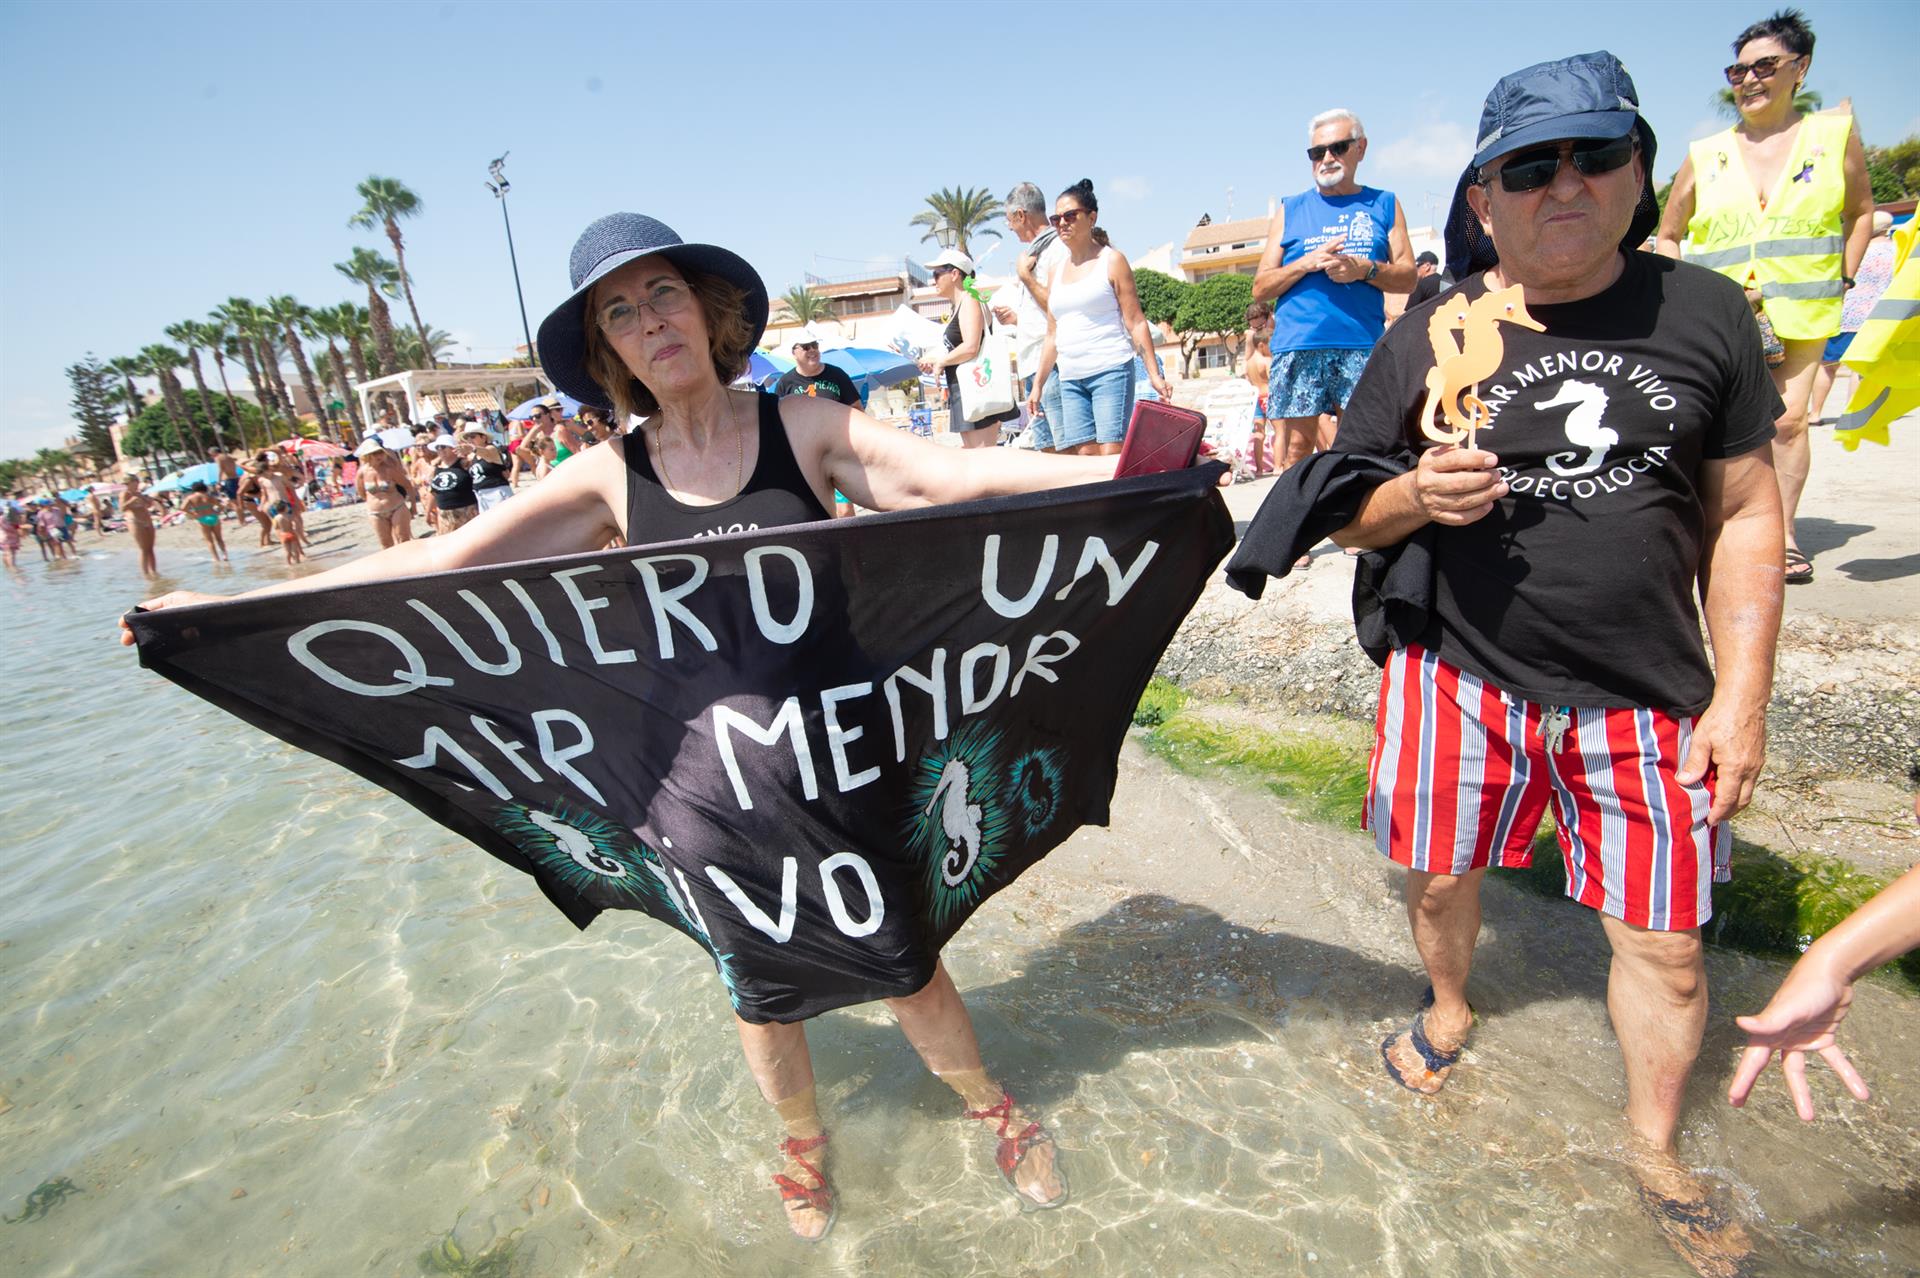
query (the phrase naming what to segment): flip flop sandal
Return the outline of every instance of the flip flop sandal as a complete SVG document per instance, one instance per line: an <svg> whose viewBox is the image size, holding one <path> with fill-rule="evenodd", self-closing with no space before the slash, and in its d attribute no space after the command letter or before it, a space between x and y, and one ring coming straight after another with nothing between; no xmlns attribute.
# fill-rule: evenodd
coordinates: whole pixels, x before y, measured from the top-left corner
<svg viewBox="0 0 1920 1278"><path fill-rule="evenodd" d="M1795 548L1786 548L1785 553L1785 575L1784 580L1786 584L1806 584L1814 581L1814 570L1810 559L1802 552ZM1794 571L1802 568L1805 571Z"/></svg>
<svg viewBox="0 0 1920 1278"><path fill-rule="evenodd" d="M810 1188L779 1172L772 1176L773 1184L779 1189L784 1206L791 1218L795 1202L807 1208L827 1215L827 1225L817 1236L793 1235L805 1243L819 1243L829 1235L837 1218L837 1202L833 1191L823 1172L803 1156L828 1144L828 1134L803 1140L789 1136L778 1146L783 1155L800 1166L815 1182Z"/></svg>
<svg viewBox="0 0 1920 1278"><path fill-rule="evenodd" d="M1036 1200L1020 1189L1015 1177L1031 1150L1041 1144L1053 1145L1052 1137L1039 1122L1029 1122L1017 1133L1009 1133L1015 1101L1009 1092L1004 1091L1001 1103L985 1109L964 1111L965 1118L973 1120L998 1119L998 1141L995 1158L998 1169L1024 1210L1047 1210L1060 1207L1067 1202L1070 1192L1064 1170L1056 1159L1054 1171L1061 1184L1060 1193L1051 1200L1043 1202Z"/></svg>
<svg viewBox="0 0 1920 1278"><path fill-rule="evenodd" d="M1407 1029L1390 1034L1381 1042L1380 1053L1389 1076L1400 1086L1419 1095L1428 1096L1436 1095L1444 1086L1451 1070L1458 1062L1467 1042L1464 1037L1459 1047L1450 1052L1443 1052L1433 1046L1424 1031L1424 1018L1434 1001L1434 991L1430 985L1423 993L1419 1010ZM1421 1081L1430 1082L1438 1080L1430 1089L1418 1086L1403 1074L1392 1058L1392 1050L1404 1037L1409 1041L1423 1062L1425 1073Z"/></svg>

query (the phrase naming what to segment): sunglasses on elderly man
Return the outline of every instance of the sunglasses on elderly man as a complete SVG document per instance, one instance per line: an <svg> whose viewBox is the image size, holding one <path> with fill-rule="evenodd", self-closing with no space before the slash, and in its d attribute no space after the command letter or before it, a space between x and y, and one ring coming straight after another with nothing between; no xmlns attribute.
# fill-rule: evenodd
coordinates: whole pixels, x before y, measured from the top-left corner
<svg viewBox="0 0 1920 1278"><path fill-rule="evenodd" d="M1555 177L1563 160L1560 143L1520 152L1501 166L1497 173L1502 189L1510 193L1530 192L1547 186ZM1570 153L1566 157L1580 174L1591 177L1618 170L1631 160L1637 145L1632 133L1617 139L1589 139L1572 141ZM1482 185L1489 181L1489 176L1484 170L1481 175Z"/></svg>
<svg viewBox="0 0 1920 1278"><path fill-rule="evenodd" d="M1762 81L1770 80L1783 64L1800 60L1798 55L1760 57L1751 63L1736 63L1723 68L1728 85L1739 86L1750 74Z"/></svg>
<svg viewBox="0 0 1920 1278"><path fill-rule="evenodd" d="M1337 157L1343 157L1358 139L1350 137L1332 143L1312 146L1306 149L1310 161L1317 164L1329 153Z"/></svg>

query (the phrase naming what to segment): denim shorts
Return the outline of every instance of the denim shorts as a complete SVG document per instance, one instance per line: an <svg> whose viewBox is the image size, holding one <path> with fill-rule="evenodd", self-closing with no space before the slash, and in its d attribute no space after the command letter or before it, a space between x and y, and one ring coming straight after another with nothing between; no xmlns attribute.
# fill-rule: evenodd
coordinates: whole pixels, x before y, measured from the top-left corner
<svg viewBox="0 0 1920 1278"><path fill-rule="evenodd" d="M1060 419L1060 390L1061 380L1057 374L1050 376L1041 393L1041 415L1029 418L1029 435L1033 449L1050 450L1058 447L1055 435L1055 425ZM1033 378L1031 374L1023 380L1022 395L1031 395Z"/></svg>
<svg viewBox="0 0 1920 1278"><path fill-rule="evenodd" d="M1134 402L1134 371L1131 362L1082 378L1060 378L1060 415L1054 428L1055 446L1064 449L1092 443L1119 444L1124 441Z"/></svg>
<svg viewBox="0 0 1920 1278"><path fill-rule="evenodd" d="M1326 349L1273 353L1270 366L1267 416L1271 418L1304 418L1341 411L1350 397L1371 354L1370 350Z"/></svg>

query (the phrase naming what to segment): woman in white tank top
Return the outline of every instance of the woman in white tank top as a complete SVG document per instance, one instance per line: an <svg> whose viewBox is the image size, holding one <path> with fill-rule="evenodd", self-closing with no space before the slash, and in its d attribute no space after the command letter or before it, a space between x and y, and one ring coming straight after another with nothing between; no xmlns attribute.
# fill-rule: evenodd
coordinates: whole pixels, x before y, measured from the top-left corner
<svg viewBox="0 0 1920 1278"><path fill-rule="evenodd" d="M1061 421L1052 424L1058 451L1091 454L1119 453L1135 401L1133 357L1138 353L1158 395L1170 401L1171 389L1157 370L1150 330L1136 294L1133 272L1125 256L1109 245L1105 231L1096 226L1098 207L1090 180L1083 179L1058 196L1055 215L1050 219L1068 253L1048 282L1048 331L1027 405L1030 415L1039 412L1041 390L1050 374L1060 377Z"/></svg>

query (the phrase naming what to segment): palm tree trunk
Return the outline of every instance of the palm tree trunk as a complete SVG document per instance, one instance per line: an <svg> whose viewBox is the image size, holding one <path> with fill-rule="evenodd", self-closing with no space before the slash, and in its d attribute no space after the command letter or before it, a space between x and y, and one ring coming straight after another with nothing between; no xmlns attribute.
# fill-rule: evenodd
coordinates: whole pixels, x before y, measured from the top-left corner
<svg viewBox="0 0 1920 1278"><path fill-rule="evenodd" d="M163 386L178 405L181 419L185 422L198 459L204 460L209 450L207 442L191 412L184 391L184 386L170 369L162 373Z"/></svg>
<svg viewBox="0 0 1920 1278"><path fill-rule="evenodd" d="M156 373L162 403L172 428L173 439L181 448L188 447L187 423L183 422L183 415L168 382L167 376L163 370Z"/></svg>
<svg viewBox="0 0 1920 1278"><path fill-rule="evenodd" d="M377 290L369 285L369 306L370 320L383 374L388 374L403 371L393 340L390 312Z"/></svg>
<svg viewBox="0 0 1920 1278"><path fill-rule="evenodd" d="M437 363L429 342L426 329L419 315L411 289L410 277L406 268L402 236L396 221L390 217L385 220L385 226L396 253L396 264L403 290L416 331L420 338L424 360L429 368L438 368Z"/></svg>
<svg viewBox="0 0 1920 1278"><path fill-rule="evenodd" d="M292 356L304 390L313 404L323 440L337 441L337 435L325 402L320 396L312 370L306 358L303 347L291 323L282 326L288 349Z"/></svg>
<svg viewBox="0 0 1920 1278"><path fill-rule="evenodd" d="M131 374L123 374L129 423L143 411L144 405L134 384Z"/></svg>
<svg viewBox="0 0 1920 1278"><path fill-rule="evenodd" d="M216 348L209 352L215 358L217 374L223 389L229 413L229 424L239 436L240 449L244 452L248 446L243 416L238 412L237 403L231 391L225 371L224 364L225 354Z"/></svg>
<svg viewBox="0 0 1920 1278"><path fill-rule="evenodd" d="M333 338L328 338L328 350L331 364L351 426L357 439L364 439L366 432L358 409L357 398L349 382L346 365L341 351Z"/></svg>
<svg viewBox="0 0 1920 1278"><path fill-rule="evenodd" d="M298 414L294 400L289 390L279 363L279 355L274 333L270 328L263 328L256 337L262 352L263 369L274 385L279 404L290 434L297 433Z"/></svg>
<svg viewBox="0 0 1920 1278"><path fill-rule="evenodd" d="M187 349L190 369L195 382L199 399L209 427L216 443L224 444L222 433L214 411L211 397L204 381L203 370L197 348L190 345Z"/></svg>
<svg viewBox="0 0 1920 1278"><path fill-rule="evenodd" d="M268 438L262 443L270 443L276 419L281 413L271 379L265 372L260 345L253 333L242 333L239 339L239 344L262 414L263 430Z"/></svg>

